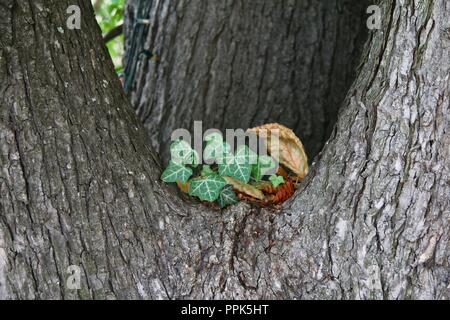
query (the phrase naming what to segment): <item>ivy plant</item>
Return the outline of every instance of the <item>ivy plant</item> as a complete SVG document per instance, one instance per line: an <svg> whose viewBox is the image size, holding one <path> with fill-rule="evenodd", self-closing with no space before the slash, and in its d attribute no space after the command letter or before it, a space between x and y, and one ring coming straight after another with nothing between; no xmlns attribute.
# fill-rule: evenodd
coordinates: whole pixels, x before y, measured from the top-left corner
<svg viewBox="0 0 450 320"><path fill-rule="evenodd" d="M207 201L211 202L216 201L219 197L222 190L227 184L225 180L220 176L216 174L211 174L204 177L195 178L190 181L189 186L189 194L192 196L196 196L203 201Z"/></svg>
<svg viewBox="0 0 450 320"><path fill-rule="evenodd" d="M174 141L170 147L171 159L168 165L162 174L161 178L164 182L171 183L177 183L183 191L203 201L211 202L215 202L222 208L235 204L239 201L235 191L256 183L262 180L265 175L276 166L275 162L272 157L263 155L259 156L246 145L239 146L234 153L229 144L223 141L223 137L218 133L213 133L205 137L206 146L203 154L205 159L209 164L200 165L198 153L191 148L190 144L185 141L181 140ZM283 178L275 175L268 180L276 187L284 182Z"/></svg>
<svg viewBox="0 0 450 320"><path fill-rule="evenodd" d="M161 179L165 182L172 183L179 182L186 183L193 173L192 169L182 164L176 163L172 161L170 161L168 166L161 176Z"/></svg>

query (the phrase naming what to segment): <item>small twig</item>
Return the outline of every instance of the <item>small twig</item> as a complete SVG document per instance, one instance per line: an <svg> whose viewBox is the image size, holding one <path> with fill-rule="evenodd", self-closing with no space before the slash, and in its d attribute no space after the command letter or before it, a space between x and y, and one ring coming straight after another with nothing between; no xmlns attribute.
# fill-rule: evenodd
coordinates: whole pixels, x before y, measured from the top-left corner
<svg viewBox="0 0 450 320"><path fill-rule="evenodd" d="M107 43L112 40L119 36L123 33L123 24L120 24L109 31L105 34L103 38L105 43Z"/></svg>

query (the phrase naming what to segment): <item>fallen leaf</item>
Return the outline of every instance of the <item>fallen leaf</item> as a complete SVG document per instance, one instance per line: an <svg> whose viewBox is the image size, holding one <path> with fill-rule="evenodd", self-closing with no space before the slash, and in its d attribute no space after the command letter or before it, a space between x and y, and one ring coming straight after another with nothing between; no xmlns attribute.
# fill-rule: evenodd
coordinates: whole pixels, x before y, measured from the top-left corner
<svg viewBox="0 0 450 320"><path fill-rule="evenodd" d="M177 184L180 190L185 193L189 193L189 182L183 183L179 181L177 181Z"/></svg>
<svg viewBox="0 0 450 320"><path fill-rule="evenodd" d="M277 123L273 123L256 127L247 130L254 133L263 139L272 157L277 158L277 150L279 150L278 154L279 162L291 170L302 179L308 174L308 160L303 145L300 140L291 129ZM277 144L276 140L271 138L273 130L278 130L279 140Z"/></svg>
<svg viewBox="0 0 450 320"><path fill-rule="evenodd" d="M260 200L264 200L265 198L264 193L259 190L253 186L248 184L245 184L236 179L229 177L223 177L228 184L232 185L234 189L241 193L243 193L253 198Z"/></svg>
<svg viewBox="0 0 450 320"><path fill-rule="evenodd" d="M285 182L277 187L276 188L276 193L272 194L267 197L266 203L271 204L279 204L284 202L290 198L295 192L295 187L293 182L291 178L287 178Z"/></svg>

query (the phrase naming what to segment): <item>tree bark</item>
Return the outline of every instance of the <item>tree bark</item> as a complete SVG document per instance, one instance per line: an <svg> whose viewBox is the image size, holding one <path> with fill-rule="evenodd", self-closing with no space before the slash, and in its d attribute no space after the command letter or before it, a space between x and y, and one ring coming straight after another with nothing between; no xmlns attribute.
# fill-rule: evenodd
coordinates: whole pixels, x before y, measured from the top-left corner
<svg viewBox="0 0 450 320"><path fill-rule="evenodd" d="M167 161L171 133L178 128L192 129L194 121L203 121L204 128L216 128L222 130L229 128L247 128L265 123L279 122L293 129L301 138L309 155L313 157L320 151L328 138L336 121L337 113L354 78L356 68L367 33L365 12L371 0L355 1L342 0L320 1L284 1L262 0L246 1L224 0L204 1L161 1L129 0L126 12L126 87L132 103L149 133L153 147ZM159 61L150 60L138 54L144 50L150 50L159 55ZM136 24L138 18L150 20L151 26Z"/></svg>
<svg viewBox="0 0 450 320"><path fill-rule="evenodd" d="M80 299L103 298L141 299L210 298L345 299L379 298L394 299L419 298L450 299L450 205L449 95L450 43L450 4L445 0L416 2L382 1L383 29L372 33L363 55L365 62L347 96L331 138L293 199L279 208L259 208L244 202L220 212L185 198L159 181L160 170L143 128L123 94L104 46L89 0L20 1L2 0L0 7L0 100L0 298ZM82 31L70 31L65 28L65 10L74 2L80 5L83 15ZM70 290L66 284L66 270L72 264L82 269L81 290Z"/></svg>

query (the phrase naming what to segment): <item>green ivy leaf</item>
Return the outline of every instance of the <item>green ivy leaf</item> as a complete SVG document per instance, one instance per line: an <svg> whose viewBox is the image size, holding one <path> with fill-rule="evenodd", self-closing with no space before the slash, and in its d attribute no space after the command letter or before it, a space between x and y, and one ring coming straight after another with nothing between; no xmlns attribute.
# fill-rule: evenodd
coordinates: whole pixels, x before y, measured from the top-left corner
<svg viewBox="0 0 450 320"><path fill-rule="evenodd" d="M267 172L276 168L276 163L274 159L270 156L264 155L258 157L258 163L260 163L262 171L263 175L264 174Z"/></svg>
<svg viewBox="0 0 450 320"><path fill-rule="evenodd" d="M262 177L262 174L261 165L259 161L257 164L252 165L251 170L251 176L256 182L260 181Z"/></svg>
<svg viewBox="0 0 450 320"><path fill-rule="evenodd" d="M192 169L180 164L175 163L171 161L170 161L168 166L163 172L161 177L162 181L169 183L179 182L186 183L193 173Z"/></svg>
<svg viewBox="0 0 450 320"><path fill-rule="evenodd" d="M251 176L256 182L260 181L265 174L270 171L276 168L276 164L274 159L270 156L264 155L258 157L258 159L257 163L252 165L252 169Z"/></svg>
<svg viewBox="0 0 450 320"><path fill-rule="evenodd" d="M243 146L238 147L235 158L236 158L236 162L239 164L241 163L248 164L252 165L257 163L258 159L258 155L246 145L241 145Z"/></svg>
<svg viewBox="0 0 450 320"><path fill-rule="evenodd" d="M220 194L221 190L225 187L226 183L224 179L216 174L215 175L211 175L204 177L192 179L189 184L189 195L194 196L200 197L199 198L204 201L208 201L212 202L218 199Z"/></svg>
<svg viewBox="0 0 450 320"><path fill-rule="evenodd" d="M211 168L209 165L203 165L202 168L201 172L201 176L208 176L216 174Z"/></svg>
<svg viewBox="0 0 450 320"><path fill-rule="evenodd" d="M223 208L229 205L231 205L235 204L239 201L233 189L233 186L229 185L226 185L222 190L217 201L220 207Z"/></svg>
<svg viewBox="0 0 450 320"><path fill-rule="evenodd" d="M219 164L219 174L222 176L228 176L236 179L244 183L248 183L251 173L252 163L256 163L257 155L251 150L246 146L242 146L237 149L236 155L228 154L224 156L221 160Z"/></svg>
<svg viewBox="0 0 450 320"><path fill-rule="evenodd" d="M204 139L207 143L218 142L223 142L223 137L221 133L217 132L213 132L213 133L207 135Z"/></svg>
<svg viewBox="0 0 450 320"><path fill-rule="evenodd" d="M274 187L278 187L281 184L285 182L283 177L282 176L272 175L269 179L270 181Z"/></svg>
<svg viewBox="0 0 450 320"><path fill-rule="evenodd" d="M228 143L221 141L213 140L215 141L208 142L205 148L204 153L204 159L207 160L212 159L216 159L216 163L230 152L230 146Z"/></svg>
<svg viewBox="0 0 450 320"><path fill-rule="evenodd" d="M197 152L191 148L190 144L183 140L177 140L172 143L170 148L171 156L171 161L178 164L191 165L197 165L199 162L199 156Z"/></svg>

